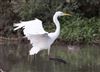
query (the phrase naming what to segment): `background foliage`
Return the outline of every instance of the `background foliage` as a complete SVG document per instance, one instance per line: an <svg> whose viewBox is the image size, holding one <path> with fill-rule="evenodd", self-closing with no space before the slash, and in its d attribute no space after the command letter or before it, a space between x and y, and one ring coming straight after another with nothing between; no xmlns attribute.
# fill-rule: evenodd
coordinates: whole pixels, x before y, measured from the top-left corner
<svg viewBox="0 0 100 72"><path fill-rule="evenodd" d="M72 17L64 17L60 19L61 25L61 36L59 38L67 41L74 42L88 42L90 43L95 41L100 40L100 7L100 1L98 0L0 0L0 32L0 36L10 37L15 36L22 36L22 30L19 30L16 32L13 31L13 23L18 22L21 20L30 20L36 18L38 18L42 20L44 24L45 29L48 31L54 31L55 26L53 24L52 17L55 12L59 10L61 11L68 12L72 14Z"/></svg>

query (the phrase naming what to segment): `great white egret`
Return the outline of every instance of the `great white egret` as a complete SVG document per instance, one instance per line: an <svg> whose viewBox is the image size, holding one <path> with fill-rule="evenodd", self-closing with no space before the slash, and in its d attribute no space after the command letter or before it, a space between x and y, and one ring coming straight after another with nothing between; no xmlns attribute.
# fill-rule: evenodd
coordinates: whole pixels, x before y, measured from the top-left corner
<svg viewBox="0 0 100 72"><path fill-rule="evenodd" d="M32 45L32 47L29 52L29 55L33 55L36 54L40 51L44 49L48 49L48 54L49 56L50 48L50 47L57 37L59 36L60 32L60 24L58 20L58 17L61 16L67 15L70 16L70 14L64 13L60 11L58 11L54 14L53 19L53 20L56 26L56 28L55 32L49 33L45 31L42 25L42 21L36 18L35 20L25 21L19 23L15 23L14 26L18 26L13 30L21 29L19 28L24 28L23 32L24 32L25 37L29 38L27 39L30 40L30 42Z"/></svg>

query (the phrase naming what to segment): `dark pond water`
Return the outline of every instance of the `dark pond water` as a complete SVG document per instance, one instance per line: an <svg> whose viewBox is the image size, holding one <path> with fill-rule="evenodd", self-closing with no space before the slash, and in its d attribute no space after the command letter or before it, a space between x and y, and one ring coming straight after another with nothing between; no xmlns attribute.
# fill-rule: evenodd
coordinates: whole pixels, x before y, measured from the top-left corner
<svg viewBox="0 0 100 72"><path fill-rule="evenodd" d="M65 44L61 43L56 43L52 46L50 54L52 59L53 56L54 59L54 57L61 60L62 61L56 60L50 60L47 54L47 50L42 51L37 54L38 55L33 56L29 56L28 53L28 52L31 47L31 46L28 42L24 42L19 40L20 41L14 42L9 42L11 41L7 42L5 41L4 43L0 44L0 69L1 69L6 72L100 72L100 50L99 46L78 46L80 47L76 46L69 46ZM63 63L62 60L66 62L67 63Z"/></svg>

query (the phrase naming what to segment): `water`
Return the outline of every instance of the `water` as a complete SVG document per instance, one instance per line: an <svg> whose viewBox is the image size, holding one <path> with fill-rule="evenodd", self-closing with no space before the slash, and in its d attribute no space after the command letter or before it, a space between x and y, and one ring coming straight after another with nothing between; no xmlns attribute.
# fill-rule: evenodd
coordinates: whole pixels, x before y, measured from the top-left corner
<svg viewBox="0 0 100 72"><path fill-rule="evenodd" d="M37 54L38 55L33 56L29 56L28 53L28 52L31 47L31 45L27 42L25 42L20 40L16 42L12 41L6 41L1 44L0 45L0 69L4 70L6 72L100 72L100 50L99 46L89 46L91 45L87 46L88 45L84 46L79 46L81 47L75 46L71 46L70 45L69 50L67 45L63 43L56 43L52 46L50 54L52 58L53 57L58 58L62 60L66 61L66 64L62 62L54 60L50 60L47 54L47 50L42 51ZM70 48L71 47L73 48Z"/></svg>

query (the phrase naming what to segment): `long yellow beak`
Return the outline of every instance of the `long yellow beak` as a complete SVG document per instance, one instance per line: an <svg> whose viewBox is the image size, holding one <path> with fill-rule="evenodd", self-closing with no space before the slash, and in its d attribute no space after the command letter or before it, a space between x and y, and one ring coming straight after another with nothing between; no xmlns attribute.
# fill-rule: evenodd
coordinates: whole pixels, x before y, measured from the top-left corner
<svg viewBox="0 0 100 72"><path fill-rule="evenodd" d="M64 14L64 15L71 16L71 14L65 13Z"/></svg>

